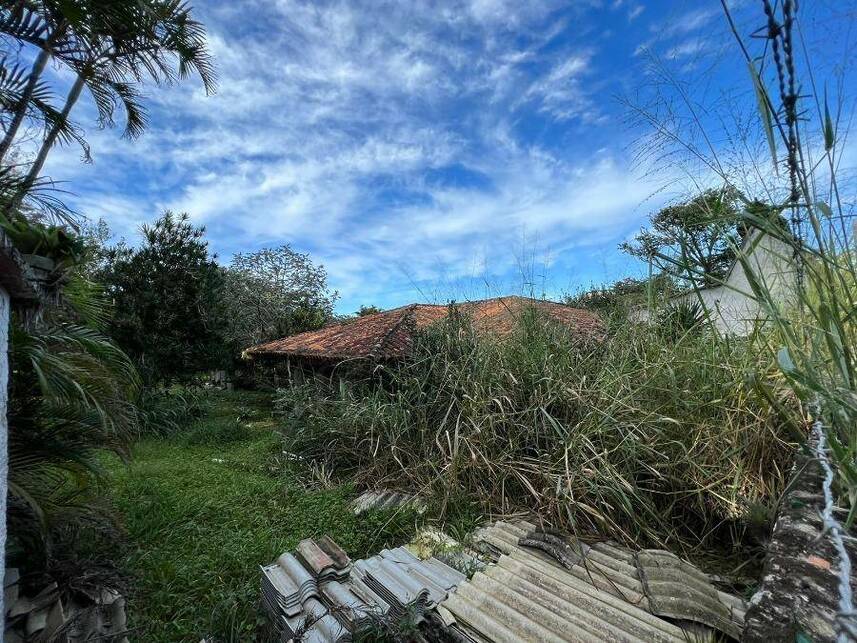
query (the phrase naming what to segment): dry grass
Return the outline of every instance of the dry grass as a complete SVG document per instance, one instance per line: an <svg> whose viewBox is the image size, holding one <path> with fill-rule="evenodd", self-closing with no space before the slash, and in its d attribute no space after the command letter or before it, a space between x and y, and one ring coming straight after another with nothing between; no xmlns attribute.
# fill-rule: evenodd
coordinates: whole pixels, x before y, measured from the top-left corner
<svg viewBox="0 0 857 643"><path fill-rule="evenodd" d="M615 324L604 345L580 345L534 313L523 318L513 337L501 343L477 336L466 318L458 316L422 334L413 359L369 379L316 380L281 393L280 408L288 416L286 448L341 475L351 474L369 485L380 481L422 491L437 499L442 511L450 498L466 497L478 501L486 512L535 511L554 524L584 532L596 532L640 544L731 547L748 544L754 523L778 497L793 450L789 434L767 402L755 395L748 372L764 376L771 369L745 342L727 341L696 331L672 340L650 328L626 323Z"/></svg>

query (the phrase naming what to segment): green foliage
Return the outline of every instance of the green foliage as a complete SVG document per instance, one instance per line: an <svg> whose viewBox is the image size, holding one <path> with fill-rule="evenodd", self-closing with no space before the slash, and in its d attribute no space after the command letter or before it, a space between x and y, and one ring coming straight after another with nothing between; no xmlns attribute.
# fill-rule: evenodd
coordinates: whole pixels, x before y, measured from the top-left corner
<svg viewBox="0 0 857 643"><path fill-rule="evenodd" d="M282 394L286 449L341 475L354 475L368 483L379 479L430 494L440 507L461 505L461 495L485 510L531 510L559 526L608 535L636 545L745 544L745 515L750 504L775 502L793 451L773 409L744 384L747 370L768 373L772 366L739 341L725 342L707 334L691 334L668 340L647 325L618 325L603 345L579 345L565 331L534 315L525 315L514 335L502 342L477 335L468 319L455 315L420 336L413 358L370 379L332 382L319 379Z"/></svg>
<svg viewBox="0 0 857 643"><path fill-rule="evenodd" d="M576 308L591 310L608 317L616 316L625 319L632 310L645 306L651 297L659 299L667 295L675 289L671 278L665 272L648 279L625 278L610 284L597 287L571 295L566 295L563 302L567 305Z"/></svg>
<svg viewBox="0 0 857 643"><path fill-rule="evenodd" d="M0 213L0 227L9 237L18 251L25 254L33 254L47 257L55 261L57 270L66 270L78 265L84 260L86 247L82 238L78 235L69 232L66 228L59 226L50 226L18 216L10 220Z"/></svg>
<svg viewBox="0 0 857 643"><path fill-rule="evenodd" d="M228 357L222 339L223 314L221 304L222 271L209 253L203 228L192 225L187 214L176 216L168 211L151 226L142 227L143 244L136 251L120 245L114 248L107 267L99 277L106 285L115 302L115 314L111 326L111 335L136 360L147 382L154 383L187 380L199 371L223 366Z"/></svg>
<svg viewBox="0 0 857 643"><path fill-rule="evenodd" d="M702 286L716 285L721 282L735 258L733 249L743 236L744 230L740 223L740 193L731 187L714 190L708 190L684 202L667 206L651 217L650 228L642 230L632 242L621 243L620 249L629 254L651 262L661 271L679 280L697 282Z"/></svg>
<svg viewBox="0 0 857 643"><path fill-rule="evenodd" d="M665 337L675 340L689 333L701 331L707 314L700 302L683 299L677 302L669 304L657 312L656 327Z"/></svg>
<svg viewBox="0 0 857 643"><path fill-rule="evenodd" d="M124 454L129 440L136 431L136 415L133 402L138 390L139 379L132 363L110 340L91 328L49 318L44 325L28 330L16 324L11 335L10 352L12 374L8 410L9 434L9 493L8 516L11 559L29 569L46 566L50 547L50 535L60 524L88 511L87 495L100 477L101 469L98 454L106 448Z"/></svg>
<svg viewBox="0 0 857 643"><path fill-rule="evenodd" d="M205 399L200 391L188 387L180 388L153 388L147 387L142 392L137 401L137 408L140 435L168 436L177 433L202 416L206 408Z"/></svg>
<svg viewBox="0 0 857 643"><path fill-rule="evenodd" d="M147 119L139 89L144 79L158 84L197 74L209 93L215 89L215 74L206 44L204 27L192 17L189 5L173 0L140 0L136 2L116 2L112 0L63 0L59 2L8 2L0 6L0 31L6 39L24 50L30 49L34 60L29 72L8 58L0 59L0 103L5 133L0 144L0 161L5 161L24 124L28 122L44 132L38 153L22 181L4 204L5 212L17 211L36 184L48 154L55 144L79 143L87 160L89 149L83 134L69 117L85 87L97 108L99 126L112 126L117 109L125 112L124 136L138 137L145 129ZM53 107L54 97L50 87L42 78L50 61L60 64L75 80L61 108ZM71 216L67 209L59 208L56 212L65 219Z"/></svg>
<svg viewBox="0 0 857 643"><path fill-rule="evenodd" d="M259 565L270 563L283 552L294 548L301 539L328 534L354 557L374 554L381 548L406 542L414 532L414 517L405 513L392 521L390 513L376 513L355 517L347 505L354 493L349 486L319 491L307 491L288 469L272 465L281 449L270 415L270 395L245 392L212 392L206 415L170 439L148 439L135 446L130 463L112 462L110 490L130 542L125 556L118 561L122 569L132 577L134 589L129 598L129 616L137 638L152 642L197 641L204 636L224 641L251 641L259 623ZM238 417L247 427L247 436L226 446L212 442L191 443L187 438L235 421Z"/></svg>
<svg viewBox="0 0 857 643"><path fill-rule="evenodd" d="M204 424L198 425L181 436L182 441L189 445L213 445L224 446L245 441L251 437L250 425L237 413L236 416L215 418Z"/></svg>
<svg viewBox="0 0 857 643"><path fill-rule="evenodd" d="M356 313L358 317L361 317L376 314L382 312L381 309L376 306L372 305L361 305L359 309Z"/></svg>
<svg viewBox="0 0 857 643"><path fill-rule="evenodd" d="M308 254L296 252L288 244L277 248L266 248L254 253L236 254L226 272L222 296L224 309L225 339L232 348L235 358L245 349L261 343L308 330L314 330L324 325L333 315L333 306L339 294L328 291L327 274L323 266L315 266Z"/></svg>

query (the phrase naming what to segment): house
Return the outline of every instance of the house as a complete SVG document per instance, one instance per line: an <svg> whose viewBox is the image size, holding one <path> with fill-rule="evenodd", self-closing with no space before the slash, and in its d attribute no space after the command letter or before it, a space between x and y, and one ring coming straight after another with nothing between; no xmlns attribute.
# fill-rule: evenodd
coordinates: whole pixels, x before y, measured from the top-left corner
<svg viewBox="0 0 857 643"><path fill-rule="evenodd" d="M14 247L4 231L0 229L0 569L5 569L6 521L6 506L8 486L8 435L7 412L9 385L9 333L12 310L16 309L22 314L31 319L37 316L45 297L42 276L29 266L22 256ZM0 594L0 614L5 614L4 599Z"/></svg>
<svg viewBox="0 0 857 643"><path fill-rule="evenodd" d="M316 368L352 360L391 361L405 357L412 348L415 332L447 317L451 308L446 305L412 304L284 338L249 348L244 351L245 357L255 360L286 360ZM457 304L458 310L472 319L477 331L501 336L512 331L517 321L526 311L534 309L549 318L568 327L573 334L582 338L602 337L604 330L601 320L594 313L547 301L513 296Z"/></svg>
<svg viewBox="0 0 857 643"><path fill-rule="evenodd" d="M687 291L671 298L669 303L673 305L681 303L702 303L713 325L722 333L736 335L748 335L757 322L764 320L767 316L763 308L753 295L753 289L743 263L737 259L732 264L722 284L710 287ZM770 291L776 303L785 304L795 296L797 285L797 274L794 258L794 248L784 240L777 238L758 229L754 230L746 236L738 252L745 258L757 280ZM639 309L632 316L636 321L648 321L650 316L649 309Z"/></svg>

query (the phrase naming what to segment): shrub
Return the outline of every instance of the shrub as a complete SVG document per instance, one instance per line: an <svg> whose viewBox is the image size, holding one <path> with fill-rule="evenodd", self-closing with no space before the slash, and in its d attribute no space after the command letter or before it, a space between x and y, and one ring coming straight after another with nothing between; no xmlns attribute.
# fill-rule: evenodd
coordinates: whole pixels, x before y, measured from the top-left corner
<svg viewBox="0 0 857 643"><path fill-rule="evenodd" d="M678 540L699 544L728 528L728 539L735 544L744 541L744 518L752 506L769 502L779 494L793 449L773 411L744 381L747 371L767 373L770 368L743 341L725 341L705 332L685 335L672 340L643 325L622 324L613 329L603 345L576 344L565 331L533 314L524 316L514 334L502 341L477 335L470 321L458 315L420 334L411 359L363 380L316 380L281 394L280 409L287 417L286 449L307 459L324 462L326 468L374 484L379 480L446 498L465 494L487 510L531 510L562 527L607 534L629 541L662 545Z"/></svg>
<svg viewBox="0 0 857 643"><path fill-rule="evenodd" d="M664 336L674 340L685 334L701 330L707 313L699 301L690 301L682 300L671 304L658 311L657 320L657 327Z"/></svg>
<svg viewBox="0 0 857 643"><path fill-rule="evenodd" d="M145 388L142 392L138 401L138 411L140 431L142 435L165 436L175 434L203 415L205 410L205 398L200 390L191 388L176 388Z"/></svg>

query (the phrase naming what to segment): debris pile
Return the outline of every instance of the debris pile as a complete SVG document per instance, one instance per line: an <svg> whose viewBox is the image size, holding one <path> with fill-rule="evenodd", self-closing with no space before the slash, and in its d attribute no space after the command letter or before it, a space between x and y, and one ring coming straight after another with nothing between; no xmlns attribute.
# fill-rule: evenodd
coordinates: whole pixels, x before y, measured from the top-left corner
<svg viewBox="0 0 857 643"><path fill-rule="evenodd" d="M538 529L535 525L522 521L515 523L498 522L476 533L474 539L477 547L493 562L457 588L437 609L445 626L453 630L460 640L491 640L608 639L623 641L669 641L704 640L718 633L733 639L740 639L746 605L739 598L717 590L708 577L689 563L668 552L660 550L631 551L613 543L598 543L590 546L576 539Z"/></svg>
<svg viewBox="0 0 857 643"><path fill-rule="evenodd" d="M471 547L463 547L446 538L435 538L447 552L457 551L471 578L433 556L421 560L410 546L384 550L375 556L353 562L329 538L301 542L294 553L283 554L275 565L263 568L263 603L277 626L275 637L277 641L349 641L356 633L371 634L371 626L381 626L387 632L399 633L409 640L494 641L548 640L604 640L675 643L691 640L740 639L746 606L740 598L718 590L710 578L688 562L664 550L633 551L611 542L588 544L564 534L543 530L528 522L497 522L474 533Z"/></svg>
<svg viewBox="0 0 857 643"><path fill-rule="evenodd" d="M74 598L63 598L55 582L32 594L24 592L17 568L5 569L4 586L5 626L4 641L11 643L27 641L55 641L59 643L72 643L97 640L114 641L124 643L128 640L125 636L126 628L125 599L118 593L108 588L90 592L79 590Z"/></svg>

